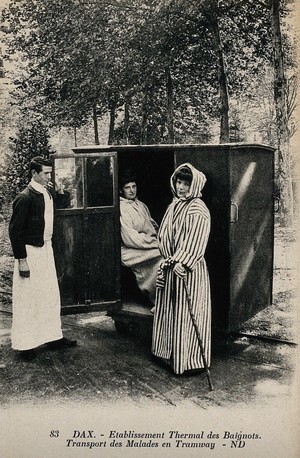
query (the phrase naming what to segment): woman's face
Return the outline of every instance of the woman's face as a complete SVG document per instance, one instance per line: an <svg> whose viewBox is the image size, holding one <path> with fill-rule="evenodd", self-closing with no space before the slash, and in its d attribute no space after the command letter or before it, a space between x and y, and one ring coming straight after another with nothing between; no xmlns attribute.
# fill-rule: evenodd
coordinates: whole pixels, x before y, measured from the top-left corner
<svg viewBox="0 0 300 458"><path fill-rule="evenodd" d="M121 189L121 194L125 199L130 200L135 200L137 193L137 186L135 182L127 182Z"/></svg>
<svg viewBox="0 0 300 458"><path fill-rule="evenodd" d="M176 193L178 198L185 198L188 193L190 189L190 184L188 181L178 178L177 177L175 184Z"/></svg>

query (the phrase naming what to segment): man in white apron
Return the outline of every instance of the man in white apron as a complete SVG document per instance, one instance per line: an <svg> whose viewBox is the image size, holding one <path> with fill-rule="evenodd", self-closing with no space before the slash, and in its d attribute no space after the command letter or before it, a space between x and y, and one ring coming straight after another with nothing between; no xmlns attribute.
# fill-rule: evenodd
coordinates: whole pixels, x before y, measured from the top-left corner
<svg viewBox="0 0 300 458"><path fill-rule="evenodd" d="M30 163L31 180L29 184L16 198L13 204L13 212L9 227L9 233L15 261L13 280L13 292L12 296L13 308L13 320L11 336L12 348L20 352L22 359L31 360L36 357L35 348L46 343L50 349L75 346L77 341L66 339L62 334L60 314L60 296L52 248L53 218L53 198L47 187L51 186L50 182L52 169L51 162L39 156L32 159Z"/></svg>

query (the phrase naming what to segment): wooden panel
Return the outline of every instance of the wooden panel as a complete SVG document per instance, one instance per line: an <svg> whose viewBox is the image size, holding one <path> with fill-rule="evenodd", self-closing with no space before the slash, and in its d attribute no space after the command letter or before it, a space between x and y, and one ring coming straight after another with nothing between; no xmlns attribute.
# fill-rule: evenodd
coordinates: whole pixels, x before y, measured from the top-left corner
<svg viewBox="0 0 300 458"><path fill-rule="evenodd" d="M119 296L119 266L118 262L119 256L116 252L117 247L115 241L115 229L118 224L114 215L110 213L92 213L88 215L85 226L85 236L86 240L85 245L86 258L87 294L86 299L93 303L112 301L116 300Z"/></svg>
<svg viewBox="0 0 300 458"><path fill-rule="evenodd" d="M234 149L231 153L231 198L235 206L234 218L238 221L231 224L230 239L230 246L231 262L230 269L231 273L230 328L234 329L261 310L272 303L273 248L273 152L253 148L240 151Z"/></svg>
<svg viewBox="0 0 300 458"><path fill-rule="evenodd" d="M62 306L81 304L85 303L84 266L83 237L82 215L76 214L61 215L57 214L55 228L55 237L53 242L58 278L61 294Z"/></svg>

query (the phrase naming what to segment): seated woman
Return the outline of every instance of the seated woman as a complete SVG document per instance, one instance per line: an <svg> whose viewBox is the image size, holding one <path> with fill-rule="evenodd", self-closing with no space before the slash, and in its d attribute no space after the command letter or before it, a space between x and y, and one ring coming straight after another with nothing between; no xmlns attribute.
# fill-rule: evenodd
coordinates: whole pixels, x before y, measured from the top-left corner
<svg viewBox="0 0 300 458"><path fill-rule="evenodd" d="M128 169L121 174L119 182L120 196L120 215L122 246L121 247L121 260L123 265L131 268L135 275L138 286L143 293L148 297L153 304L155 303L156 285L156 278L159 265L162 260L158 247L157 238L157 224L151 217L148 207L143 203L137 199L137 187L135 174Z"/></svg>

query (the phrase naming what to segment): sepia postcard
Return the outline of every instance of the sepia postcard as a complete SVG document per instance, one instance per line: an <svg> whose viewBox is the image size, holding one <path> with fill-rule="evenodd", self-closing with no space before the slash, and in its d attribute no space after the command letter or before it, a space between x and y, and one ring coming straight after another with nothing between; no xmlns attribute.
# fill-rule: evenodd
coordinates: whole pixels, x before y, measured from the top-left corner
<svg viewBox="0 0 300 458"><path fill-rule="evenodd" d="M295 0L222 0L0 0L1 25L0 64L0 412L0 456L4 458L132 457L295 458L300 455L299 340L299 185L298 78L299 2ZM46 161L29 167L35 157Z"/></svg>

